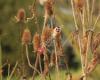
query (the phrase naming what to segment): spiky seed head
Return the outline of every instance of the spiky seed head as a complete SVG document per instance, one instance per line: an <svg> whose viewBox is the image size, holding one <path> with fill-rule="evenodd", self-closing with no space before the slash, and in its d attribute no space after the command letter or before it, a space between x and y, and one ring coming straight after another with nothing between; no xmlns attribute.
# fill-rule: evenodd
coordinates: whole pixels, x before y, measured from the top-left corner
<svg viewBox="0 0 100 80"><path fill-rule="evenodd" d="M19 22L24 21L26 17L25 11L22 7L21 9L19 9L16 17L15 17L18 23Z"/></svg>
<svg viewBox="0 0 100 80"><path fill-rule="evenodd" d="M82 12L84 4L84 0L74 0L75 7L77 10L78 11Z"/></svg>
<svg viewBox="0 0 100 80"><path fill-rule="evenodd" d="M27 28L25 28L23 33L22 36L22 44L29 44L31 40L31 33L29 29Z"/></svg>
<svg viewBox="0 0 100 80"><path fill-rule="evenodd" d="M40 46L40 35L36 32L34 36L33 37L33 43L34 51L38 51L38 49Z"/></svg>

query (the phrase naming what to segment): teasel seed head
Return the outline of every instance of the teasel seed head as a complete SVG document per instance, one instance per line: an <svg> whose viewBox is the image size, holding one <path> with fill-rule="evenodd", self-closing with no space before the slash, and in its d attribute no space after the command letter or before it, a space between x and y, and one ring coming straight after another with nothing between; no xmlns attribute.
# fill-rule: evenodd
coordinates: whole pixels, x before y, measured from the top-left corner
<svg viewBox="0 0 100 80"><path fill-rule="evenodd" d="M41 41L44 43L46 43L51 37L52 29L47 26L46 26L41 37Z"/></svg>
<svg viewBox="0 0 100 80"><path fill-rule="evenodd" d="M18 23L19 22L24 22L26 17L25 10L22 8L18 10L17 16L15 16L15 17Z"/></svg>
<svg viewBox="0 0 100 80"><path fill-rule="evenodd" d="M22 35L22 44L29 44L31 40L31 33L29 29L27 28L25 29L24 30L24 31Z"/></svg>
<svg viewBox="0 0 100 80"><path fill-rule="evenodd" d="M48 16L52 16L53 14L53 0L47 0L45 4L45 17Z"/></svg>
<svg viewBox="0 0 100 80"><path fill-rule="evenodd" d="M94 38L92 44L92 48L93 54L96 50L100 45L100 33L98 33Z"/></svg>
<svg viewBox="0 0 100 80"><path fill-rule="evenodd" d="M82 0L74 0L75 7L78 12L82 12L83 10L84 2L86 1Z"/></svg>
<svg viewBox="0 0 100 80"><path fill-rule="evenodd" d="M96 68L98 61L98 57L96 56L94 56L87 68L87 74L89 74Z"/></svg>
<svg viewBox="0 0 100 80"><path fill-rule="evenodd" d="M40 46L40 35L36 32L33 38L33 43L34 51L36 51L37 52Z"/></svg>

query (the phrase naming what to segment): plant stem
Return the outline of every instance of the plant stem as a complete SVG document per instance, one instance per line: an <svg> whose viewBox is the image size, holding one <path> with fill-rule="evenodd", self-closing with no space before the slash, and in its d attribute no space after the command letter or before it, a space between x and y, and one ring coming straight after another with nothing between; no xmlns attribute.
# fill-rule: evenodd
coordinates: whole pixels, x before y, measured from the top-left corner
<svg viewBox="0 0 100 80"><path fill-rule="evenodd" d="M57 75L56 76L56 80L60 80L59 73L59 68L58 61L58 57L57 53L56 44L55 39L54 42L55 52L56 64L56 69Z"/></svg>
<svg viewBox="0 0 100 80"><path fill-rule="evenodd" d="M35 69L37 69L38 64L39 60L39 56L37 52L37 54L35 64ZM34 77L36 73L36 71L34 70L32 78L34 80ZM40 74L41 76L41 73Z"/></svg>
<svg viewBox="0 0 100 80"><path fill-rule="evenodd" d="M75 12L74 7L73 0L71 0L71 3L73 15L74 19L75 25L76 30L78 30L77 21L75 16Z"/></svg>
<svg viewBox="0 0 100 80"><path fill-rule="evenodd" d="M26 49L26 55L29 67L36 71L39 75L40 73L31 63L29 59L29 54L28 49L28 45L27 44L25 45Z"/></svg>
<svg viewBox="0 0 100 80"><path fill-rule="evenodd" d="M17 67L18 63L17 61L11 73L7 79L7 80L11 80L12 77Z"/></svg>

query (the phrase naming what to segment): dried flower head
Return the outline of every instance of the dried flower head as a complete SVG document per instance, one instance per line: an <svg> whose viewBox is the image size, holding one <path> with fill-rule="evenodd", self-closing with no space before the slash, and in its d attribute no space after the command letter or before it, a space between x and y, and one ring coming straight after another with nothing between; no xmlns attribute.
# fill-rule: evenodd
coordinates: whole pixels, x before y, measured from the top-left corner
<svg viewBox="0 0 100 80"><path fill-rule="evenodd" d="M94 53L99 46L100 44L100 33L98 33L94 38L92 44L92 50Z"/></svg>
<svg viewBox="0 0 100 80"><path fill-rule="evenodd" d="M84 0L74 0L74 2L76 10L82 12L84 4Z"/></svg>
<svg viewBox="0 0 100 80"><path fill-rule="evenodd" d="M51 37L51 35L52 29L47 26L47 28L46 26L41 37L42 42L45 43L49 41L50 41Z"/></svg>
<svg viewBox="0 0 100 80"><path fill-rule="evenodd" d="M49 16L53 15L53 0L48 0L45 5L45 16Z"/></svg>
<svg viewBox="0 0 100 80"><path fill-rule="evenodd" d="M87 68L87 74L91 73L96 67L97 63L97 56L94 56Z"/></svg>
<svg viewBox="0 0 100 80"><path fill-rule="evenodd" d="M24 21L26 16L25 14L25 10L22 8L20 9L19 9L16 17L15 17L17 21L17 22Z"/></svg>
<svg viewBox="0 0 100 80"><path fill-rule="evenodd" d="M40 37L38 33L36 32L33 38L33 43L34 51L38 51L38 49L40 46Z"/></svg>
<svg viewBox="0 0 100 80"><path fill-rule="evenodd" d="M26 28L23 33L22 36L22 44L29 44L31 40L31 33L29 29L27 28Z"/></svg>

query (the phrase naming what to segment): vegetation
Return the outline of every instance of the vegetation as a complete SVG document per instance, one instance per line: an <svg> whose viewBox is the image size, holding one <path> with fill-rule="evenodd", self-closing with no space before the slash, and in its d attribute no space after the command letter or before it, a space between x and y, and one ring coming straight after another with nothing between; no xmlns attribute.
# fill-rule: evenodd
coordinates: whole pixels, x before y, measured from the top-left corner
<svg viewBox="0 0 100 80"><path fill-rule="evenodd" d="M58 1L52 0L31 0L27 1L23 0L19 1L7 0L6 1L2 0L0 2L1 9L0 10L2 13L0 13L1 18L0 19L0 80L6 79L7 80L60 80L99 80L100 78L99 66L100 60L100 8L100 0L68 0L56 0Z"/></svg>

